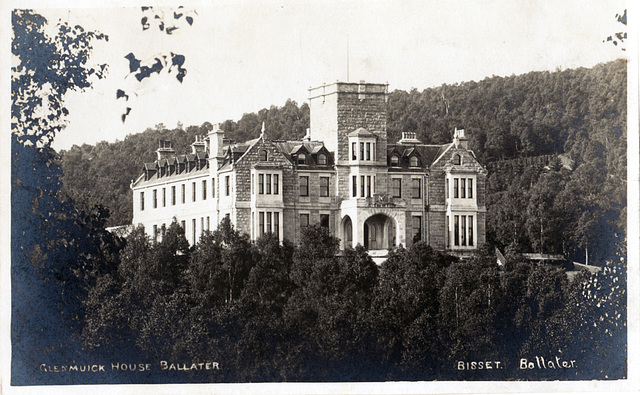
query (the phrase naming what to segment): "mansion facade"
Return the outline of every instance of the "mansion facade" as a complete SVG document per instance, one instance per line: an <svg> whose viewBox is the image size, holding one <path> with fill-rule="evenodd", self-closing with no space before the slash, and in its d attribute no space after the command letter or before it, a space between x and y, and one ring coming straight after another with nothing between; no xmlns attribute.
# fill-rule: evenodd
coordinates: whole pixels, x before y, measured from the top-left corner
<svg viewBox="0 0 640 395"><path fill-rule="evenodd" d="M207 136L197 136L190 153L177 156L170 142L160 141L156 162L144 164L142 174L133 184L133 225L143 224L148 234L157 240L162 236L162 230L176 218L183 228L188 241L195 244L204 230L212 230L227 216L238 231L249 234L252 241L269 232L298 244L300 240L301 229L310 224L326 226L341 242L341 249L360 244L371 250L384 250L400 244L407 246L422 239L435 249L463 254L482 246L485 241L485 181L487 172L470 150L463 130L456 130L452 142L444 145L426 145L417 140L415 133L405 132L397 143L388 143L386 127L388 86L384 84L335 82L309 90L310 128L304 138L298 141L269 140L264 128L259 138L241 143L227 141L217 125Z"/></svg>

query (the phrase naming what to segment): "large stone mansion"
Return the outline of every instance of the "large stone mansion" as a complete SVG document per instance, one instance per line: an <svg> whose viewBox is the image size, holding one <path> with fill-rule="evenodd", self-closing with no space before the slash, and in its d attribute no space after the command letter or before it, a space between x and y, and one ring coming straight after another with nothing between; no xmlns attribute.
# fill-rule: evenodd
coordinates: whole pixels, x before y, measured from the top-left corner
<svg viewBox="0 0 640 395"><path fill-rule="evenodd" d="M133 225L142 224L148 234L157 240L175 217L182 226L190 244L196 243L203 231L214 228L227 216L239 231L249 234L253 241L268 232L276 234L280 240L287 239L298 244L302 228L310 224L320 224L341 240L341 248L362 244L370 250L384 250L401 244L407 246L422 239L436 249L456 253L463 253L476 249L485 242L485 187L486 171L468 148L464 130L455 130L453 142L443 145L426 145L417 140L414 133L403 132L401 140L392 144L387 141L386 112L388 88L386 84L337 82L310 89L310 127L304 139L297 141L269 140L265 128L259 138L241 143L229 142L218 127L192 143L192 153L177 156L170 142L161 140L156 162L144 164L143 173L133 184Z"/></svg>

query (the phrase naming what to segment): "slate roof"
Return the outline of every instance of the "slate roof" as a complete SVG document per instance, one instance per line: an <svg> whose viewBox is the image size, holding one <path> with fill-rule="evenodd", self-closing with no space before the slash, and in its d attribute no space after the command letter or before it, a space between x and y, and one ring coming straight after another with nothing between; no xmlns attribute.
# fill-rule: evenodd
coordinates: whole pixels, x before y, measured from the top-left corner
<svg viewBox="0 0 640 395"><path fill-rule="evenodd" d="M411 144L397 144L388 144L387 149L387 155L390 157L393 152L400 155L399 167L408 167L409 159L412 154L417 154L421 160L421 167L430 167L434 162L452 143L441 145Z"/></svg>

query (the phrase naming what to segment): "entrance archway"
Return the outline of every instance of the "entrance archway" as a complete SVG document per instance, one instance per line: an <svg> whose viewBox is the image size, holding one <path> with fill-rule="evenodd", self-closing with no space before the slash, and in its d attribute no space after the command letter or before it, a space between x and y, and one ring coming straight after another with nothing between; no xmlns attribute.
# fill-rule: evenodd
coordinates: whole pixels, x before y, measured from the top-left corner
<svg viewBox="0 0 640 395"><path fill-rule="evenodd" d="M365 249L374 250L389 249L396 245L396 222L390 217L383 214L376 214L365 220L363 232Z"/></svg>

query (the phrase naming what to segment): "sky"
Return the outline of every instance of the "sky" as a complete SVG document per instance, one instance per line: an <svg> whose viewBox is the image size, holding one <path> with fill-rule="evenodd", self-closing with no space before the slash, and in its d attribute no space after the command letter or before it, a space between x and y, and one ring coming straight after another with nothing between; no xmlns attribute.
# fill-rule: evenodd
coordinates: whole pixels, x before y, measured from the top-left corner
<svg viewBox="0 0 640 395"><path fill-rule="evenodd" d="M140 20L144 16L140 8L66 8L67 3L55 3L59 8L35 8L54 23L59 19L108 34L109 41L96 43L91 61L109 64L108 78L94 82L92 89L67 95L66 102L70 112L66 129L59 133L52 145L58 150L85 143L92 144L104 140L111 142L160 123L172 129L180 122L185 126L239 119L243 113L255 112L273 105L282 106L289 97L301 105L307 98L308 88L335 81L387 82L390 90L415 88L422 90L430 87L498 76L518 75L531 71L589 67L626 56L626 52L602 40L625 27L615 20L615 15L624 11L626 3L620 0L578 1L495 0L457 1L272 1L260 2L251 0L185 6L185 10L194 10L194 25L183 24L170 36L153 26L148 30L142 31ZM144 61L171 52L185 55L187 74L182 84L166 71L139 82L129 72L125 55L131 52ZM128 102L116 98L117 88L133 93ZM125 123L120 118L126 107L133 108Z"/></svg>

